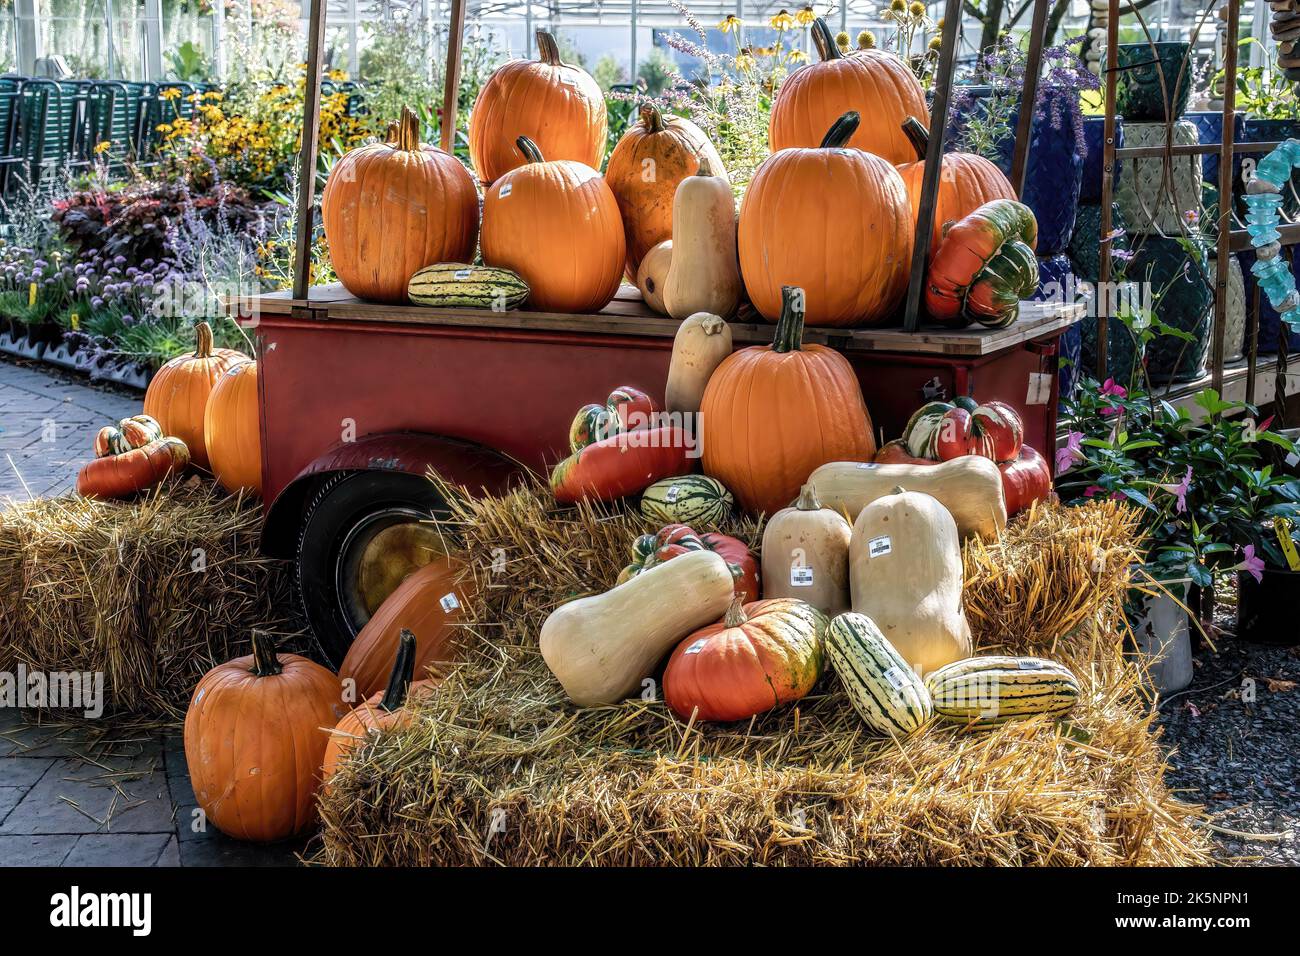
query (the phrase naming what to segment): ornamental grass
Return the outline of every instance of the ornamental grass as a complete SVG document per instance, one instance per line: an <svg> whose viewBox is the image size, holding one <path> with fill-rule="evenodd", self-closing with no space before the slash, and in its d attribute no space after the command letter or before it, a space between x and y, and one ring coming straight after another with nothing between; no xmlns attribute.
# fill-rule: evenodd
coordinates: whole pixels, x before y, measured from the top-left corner
<svg viewBox="0 0 1300 956"><path fill-rule="evenodd" d="M199 677L214 665L248 652L250 631L256 627L278 634L285 649L303 644L294 614L287 563L264 558L258 550L263 518L260 504L241 497L228 497L210 482L172 480L131 502L98 501L72 496L8 503L0 512L0 671L14 673L21 663L30 671L103 672L106 712L179 720Z"/></svg>
<svg viewBox="0 0 1300 956"><path fill-rule="evenodd" d="M455 499L447 528L465 547L482 596L461 636L463 659L436 693L414 705L411 724L354 749L322 797L323 834L313 860L328 865L1189 865L1209 861L1200 810L1173 799L1163 780L1165 766L1137 669L1123 657L1120 633L1125 558L1137 548L1135 523L1122 507L1109 503L1038 509L1009 528L999 544L967 550L967 603L980 651L1049 651L1074 669L1083 687L1082 702L1064 722L1038 718L977 733L932 724L905 741L869 737L832 672L801 702L737 724L691 725L676 719L660 700L633 699L611 707L580 709L569 703L540 656L535 639L549 611L566 600L612 586L633 538L647 529L639 516L594 506L558 510L541 486L497 498ZM1095 546L1117 560L1086 579L1095 557L1075 554ZM746 524L723 529L755 542L759 528Z"/></svg>

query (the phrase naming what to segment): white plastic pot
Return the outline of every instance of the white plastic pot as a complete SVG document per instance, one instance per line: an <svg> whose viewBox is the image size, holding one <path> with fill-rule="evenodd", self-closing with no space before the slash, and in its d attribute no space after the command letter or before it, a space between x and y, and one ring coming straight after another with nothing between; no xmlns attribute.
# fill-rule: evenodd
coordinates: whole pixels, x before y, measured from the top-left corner
<svg viewBox="0 0 1300 956"><path fill-rule="evenodd" d="M1192 655L1187 611L1168 594L1163 593L1153 596L1144 594L1141 615L1132 625L1138 654L1144 659L1151 683L1158 693L1166 695L1182 690L1190 684L1193 678ZM1174 591L1185 604L1186 581L1164 582L1164 586Z"/></svg>

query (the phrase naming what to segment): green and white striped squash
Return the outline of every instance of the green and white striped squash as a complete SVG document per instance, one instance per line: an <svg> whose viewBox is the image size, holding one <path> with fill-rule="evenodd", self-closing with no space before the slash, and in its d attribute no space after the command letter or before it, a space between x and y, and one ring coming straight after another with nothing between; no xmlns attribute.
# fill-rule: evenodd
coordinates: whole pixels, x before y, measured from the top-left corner
<svg viewBox="0 0 1300 956"><path fill-rule="evenodd" d="M970 657L942 667L927 676L926 682L936 714L944 721L978 729L991 728L1010 721L1041 715L1057 716L1068 712L1078 701L1080 687L1076 678L1063 664L1042 658L1001 656Z"/></svg>
<svg viewBox="0 0 1300 956"><path fill-rule="evenodd" d="M837 616L832 620L826 634L826 649L835 670L846 689L856 711L871 730L878 735L899 737L909 735L924 725L932 715L930 695L923 682L867 615L849 612Z"/></svg>
<svg viewBox="0 0 1300 956"><path fill-rule="evenodd" d="M660 480L643 491L640 508L642 515L653 522L664 524L676 523L703 527L716 526L726 518L734 506L732 493L716 479L702 475L688 475Z"/></svg>
<svg viewBox="0 0 1300 956"><path fill-rule="evenodd" d="M439 263L422 268L411 277L408 284L408 296L414 304L448 308L478 308L496 311L505 311L517 308L527 299L530 290L526 282L517 274L507 269L458 263Z"/></svg>

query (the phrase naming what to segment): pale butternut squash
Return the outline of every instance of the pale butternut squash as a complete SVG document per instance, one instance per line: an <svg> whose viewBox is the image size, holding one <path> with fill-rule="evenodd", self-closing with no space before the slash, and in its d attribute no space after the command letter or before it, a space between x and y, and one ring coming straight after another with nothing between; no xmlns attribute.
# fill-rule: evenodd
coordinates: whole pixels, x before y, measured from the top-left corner
<svg viewBox="0 0 1300 956"><path fill-rule="evenodd" d="M667 315L667 310L663 300L663 290L671 262L673 244L671 238L652 247L642 259L635 278L635 282L642 295L645 302L652 310L660 314Z"/></svg>
<svg viewBox="0 0 1300 956"><path fill-rule="evenodd" d="M731 328L719 315L698 311L681 322L675 336L665 392L665 407L668 412L694 413L699 411L705 388L713 372L732 351L733 346Z"/></svg>
<svg viewBox="0 0 1300 956"><path fill-rule="evenodd" d="M852 529L843 515L822 505L812 484L805 484L794 506L777 512L767 523L762 540L762 580L764 584L764 598L798 598L832 617L846 611L850 604L848 565Z"/></svg>
<svg viewBox="0 0 1300 956"><path fill-rule="evenodd" d="M963 456L946 462L932 465L893 464L842 461L827 463L814 470L807 480L816 487L823 505L856 517L866 505L887 494L896 486L933 496L950 512L962 537L977 535L986 539L994 539L1007 522L1002 478L998 468L993 462L978 456Z"/></svg>
<svg viewBox="0 0 1300 956"><path fill-rule="evenodd" d="M648 569L603 594L574 600L554 610L544 623L539 638L541 655L570 698L581 707L613 704L640 690L642 680L652 674L659 663L686 635L723 617L734 596L734 579L725 559L710 550L688 553Z"/></svg>
<svg viewBox="0 0 1300 956"><path fill-rule="evenodd" d="M681 181L674 198L672 243L673 251L663 293L663 301L669 315L680 320L701 311L728 318L734 314L739 303L742 287L737 249L737 229L734 198L729 183L723 178L696 174Z"/></svg>
<svg viewBox="0 0 1300 956"><path fill-rule="evenodd" d="M864 506L853 527L849 558L852 611L867 615L911 667L922 677L944 665L971 656L971 632L962 607L963 567L960 540L954 518L940 502L931 496L898 488Z"/></svg>

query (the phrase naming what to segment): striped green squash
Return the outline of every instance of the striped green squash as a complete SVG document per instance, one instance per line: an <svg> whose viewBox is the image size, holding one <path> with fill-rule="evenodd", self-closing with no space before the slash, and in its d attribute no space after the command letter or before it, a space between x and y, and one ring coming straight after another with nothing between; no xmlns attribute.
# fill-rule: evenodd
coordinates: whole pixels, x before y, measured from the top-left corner
<svg viewBox="0 0 1300 956"><path fill-rule="evenodd" d="M716 479L702 475L688 475L660 480L643 491L640 508L642 515L649 520L662 524L680 523L696 527L715 527L724 520L733 508L734 500L731 492Z"/></svg>
<svg viewBox="0 0 1300 956"><path fill-rule="evenodd" d="M932 716L931 699L925 685L868 616L850 612L836 616L830 623L826 637L827 653L858 714L872 731L882 736L906 736L923 726Z"/></svg>
<svg viewBox="0 0 1300 956"><path fill-rule="evenodd" d="M525 281L515 273L507 269L456 263L438 263L421 269L412 276L408 284L408 296L414 304L447 308L464 307L505 311L517 308L527 299L530 291Z"/></svg>
<svg viewBox="0 0 1300 956"><path fill-rule="evenodd" d="M931 673L926 679L936 714L943 720L979 729L990 728L1009 721L1043 714L1056 716L1067 712L1076 704L1080 691L1078 680L1066 667L1054 661L1031 657L988 656L968 658L945 666Z"/></svg>

